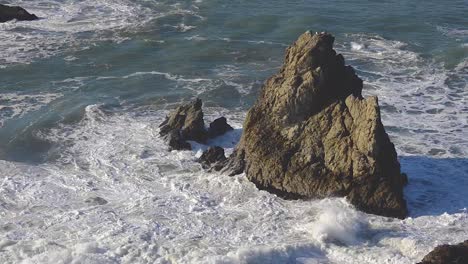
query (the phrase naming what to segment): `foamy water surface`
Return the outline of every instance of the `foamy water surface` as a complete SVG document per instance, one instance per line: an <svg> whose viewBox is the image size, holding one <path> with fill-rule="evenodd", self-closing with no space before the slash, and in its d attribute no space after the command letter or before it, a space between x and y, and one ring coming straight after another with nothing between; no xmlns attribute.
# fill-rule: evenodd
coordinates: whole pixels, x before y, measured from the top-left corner
<svg viewBox="0 0 468 264"><path fill-rule="evenodd" d="M0 26L0 159L0 263L390 263L416 263L437 244L462 242L468 238L468 151L468 57L463 2L455 1L440 8L438 2L428 1L425 6L408 1L399 4L357 3L352 5L308 2L292 4L284 2L266 4L260 1L245 3L206 0L202 1L34 1L9 1L23 6L42 18L34 22L11 21ZM208 146L193 143L194 151L169 151L159 136L159 125L171 108L196 96L202 98L207 122L224 115L235 130L211 141L207 145L222 145L230 154L239 140L246 112L255 99L263 81L281 66L284 48L308 28L314 31L330 31L336 35L336 48L365 80L364 95L378 95L384 124L398 152L403 171L409 175L409 183L405 190L411 217L401 220L365 214L356 210L342 198L305 201L286 201L264 191L260 191L242 175L232 177L203 171L196 160ZM430 19L418 19L411 11L427 14Z"/></svg>

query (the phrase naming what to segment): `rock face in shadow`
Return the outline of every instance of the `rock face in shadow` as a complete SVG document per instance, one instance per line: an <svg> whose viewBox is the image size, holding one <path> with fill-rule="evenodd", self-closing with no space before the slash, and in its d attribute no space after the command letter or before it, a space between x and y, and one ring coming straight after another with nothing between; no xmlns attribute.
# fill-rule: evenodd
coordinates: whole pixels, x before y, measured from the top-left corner
<svg viewBox="0 0 468 264"><path fill-rule="evenodd" d="M227 122L226 118L225 117L221 117L217 119L216 119L211 123L210 123L208 132L210 137L214 137L213 138L224 134L229 131L233 130L233 129Z"/></svg>
<svg viewBox="0 0 468 264"><path fill-rule="evenodd" d="M350 66L345 66L344 58L333 50L334 37L328 33L314 34L306 31L286 52L284 64L279 72L266 81L256 102L247 114L242 137L235 151L228 161L227 170L234 174L244 171L249 179L258 187L288 198L318 198L334 196L344 196L359 209L369 213L393 217L404 218L407 214L406 202L403 197L404 178L401 173L396 151L387 134L381 121L377 97L363 98L361 94L363 85L361 80Z"/></svg>
<svg viewBox="0 0 468 264"><path fill-rule="evenodd" d="M224 167L226 159L224 149L218 146L213 146L215 147L210 147L205 151L204 151L202 155L199 159L198 162L200 162L203 168L210 171L213 170L218 171L222 169Z"/></svg>
<svg viewBox="0 0 468 264"><path fill-rule="evenodd" d="M468 263L468 239L466 241L456 245L442 245L437 247L427 255L423 259L419 264L447 264L452 263L457 264Z"/></svg>
<svg viewBox="0 0 468 264"><path fill-rule="evenodd" d="M160 136L165 138L170 148L174 150L190 150L192 146L186 141L190 140L205 144L207 140L222 135L233 128L227 124L226 118L222 117L215 120L209 125L210 129L208 131L205 127L204 120L204 115L202 109L202 101L198 98L190 102L182 105L169 113L164 122L160 124Z"/></svg>
<svg viewBox="0 0 468 264"><path fill-rule="evenodd" d="M180 136L180 140L192 140L201 142L205 142L207 138L207 132L205 128L204 123L202 108L202 102L199 98L191 102L180 106L169 114L166 118L164 122L160 126L160 135L165 136L175 132L176 130Z"/></svg>
<svg viewBox="0 0 468 264"><path fill-rule="evenodd" d="M31 14L24 9L18 6L9 6L1 4L0 5L0 23L6 22L14 19L26 21L37 20L38 18L35 14Z"/></svg>
<svg viewBox="0 0 468 264"><path fill-rule="evenodd" d="M168 144L171 150L191 150L191 145L186 141L184 139L180 134L180 131L178 130L173 130L169 132L166 137L167 144Z"/></svg>

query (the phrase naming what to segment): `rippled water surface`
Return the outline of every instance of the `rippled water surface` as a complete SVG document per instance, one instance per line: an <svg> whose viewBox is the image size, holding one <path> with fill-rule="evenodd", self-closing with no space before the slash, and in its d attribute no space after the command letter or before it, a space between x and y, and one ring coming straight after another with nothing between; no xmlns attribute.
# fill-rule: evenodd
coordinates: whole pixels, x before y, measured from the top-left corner
<svg viewBox="0 0 468 264"><path fill-rule="evenodd" d="M468 3L464 1L311 1L226 1L80 0L8 0L0 3L21 5L42 19L31 22L10 21L0 26L0 263L416 263L438 243L459 243L468 238L468 43ZM209 143L225 146L230 152L241 136L243 119L266 78L277 71L282 62L285 48L306 30L331 32L336 36L335 47L365 81L364 95L378 95L384 124L397 149L404 172L408 173L410 181L405 190L411 216L403 221L365 214L355 210L343 199L304 201L285 201L255 188L243 175L233 177L203 172L195 160L207 146L195 145L195 151L169 151L158 136L158 125L172 107L197 96L203 99L208 121L225 114L236 130Z"/></svg>

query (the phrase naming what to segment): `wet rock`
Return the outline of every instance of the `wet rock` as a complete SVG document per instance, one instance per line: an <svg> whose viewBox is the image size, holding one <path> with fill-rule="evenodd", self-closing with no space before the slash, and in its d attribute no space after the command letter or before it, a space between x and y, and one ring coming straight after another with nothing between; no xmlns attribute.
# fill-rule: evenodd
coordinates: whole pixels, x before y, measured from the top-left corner
<svg viewBox="0 0 468 264"><path fill-rule="evenodd" d="M165 138L171 150L190 150L192 146L186 141L191 140L204 144L209 139L223 134L232 129L232 127L227 124L226 118L222 117L217 119L210 124L209 130L206 130L203 117L202 102L198 97L197 99L188 103L181 105L169 114L160 126L160 135Z"/></svg>
<svg viewBox="0 0 468 264"><path fill-rule="evenodd" d="M166 137L166 140L169 146L170 150L191 150L191 145L186 141L183 138L178 130L173 130L169 132Z"/></svg>
<svg viewBox="0 0 468 264"><path fill-rule="evenodd" d="M404 218L407 214L406 202L403 197L403 189L405 178L400 171L400 166L394 146L390 141L381 122L379 105L376 97L363 98L361 94L362 88L362 81L350 66L346 66L342 55L336 53L333 49L334 36L326 33L314 34L306 32L291 46L287 49L284 64L278 73L269 78L265 83L257 101L247 114L241 139L234 153L229 159L227 169L233 174L245 171L248 178L260 188L285 197L316 198L335 196L344 196L359 209L369 213L393 217Z"/></svg>
<svg viewBox="0 0 468 264"><path fill-rule="evenodd" d="M39 18L37 16L26 11L25 9L18 6L9 6L1 4L0 5L0 23L6 22L15 19L23 21L27 21L36 20Z"/></svg>
<svg viewBox="0 0 468 264"><path fill-rule="evenodd" d="M221 117L217 119L215 119L211 124L210 122L208 133L211 138L217 137L224 134L229 131L233 130L233 129L227 122L227 121L225 117Z"/></svg>
<svg viewBox="0 0 468 264"><path fill-rule="evenodd" d="M104 205L108 203L108 201L101 197L90 197L85 200L85 202L91 205Z"/></svg>
<svg viewBox="0 0 468 264"><path fill-rule="evenodd" d="M165 120L160 126L160 135L164 136L168 135L172 131L179 131L182 138L186 140L192 140L200 142L205 142L207 138L207 132L204 125L203 115L202 108L202 100L197 98L196 100L180 106L168 115Z"/></svg>
<svg viewBox="0 0 468 264"><path fill-rule="evenodd" d="M423 259L419 264L447 264L451 263L458 264L464 264L468 263L468 239L466 241L456 245L442 245L437 247L427 255Z"/></svg>
<svg viewBox="0 0 468 264"><path fill-rule="evenodd" d="M210 147L205 151L203 153L201 157L199 158L198 162L200 162L203 168L209 170L213 170L217 171L221 170L224 166L224 162L228 159L225 156L225 154L224 149L218 146L214 146L216 147Z"/></svg>

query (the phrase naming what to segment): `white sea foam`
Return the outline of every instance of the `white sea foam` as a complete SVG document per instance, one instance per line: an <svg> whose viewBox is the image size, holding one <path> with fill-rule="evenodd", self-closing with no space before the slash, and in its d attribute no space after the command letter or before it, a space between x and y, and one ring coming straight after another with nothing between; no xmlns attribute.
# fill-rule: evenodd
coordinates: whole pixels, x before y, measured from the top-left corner
<svg viewBox="0 0 468 264"><path fill-rule="evenodd" d="M96 34L92 38L94 39L119 38L115 35L106 37L105 30L120 29L139 23L138 14L145 12L130 2L124 1L49 1L46 6L42 3L34 1L14 1L9 4L23 6L29 11L40 17L42 19L31 22L24 22L12 21L5 23L0 26L0 36L1 42L0 47L3 51L0 58L0 62L8 64L11 63L27 63L38 57L46 57L55 54L60 51L65 47L73 49L82 49L91 38L80 39L78 34L84 32L92 32Z"/></svg>
<svg viewBox="0 0 468 264"><path fill-rule="evenodd" d="M42 165L30 165L0 161L1 184L0 209L1 246L0 263L58 263L62 262L111 263L365 263L413 263L420 260L435 244L462 241L468 234L468 214L465 210L455 214L429 215L400 220L368 215L354 210L342 197L317 201L286 201L264 191L260 191L242 175L233 177L204 172L196 162L194 153L187 151L169 151L158 135L158 125L168 111L140 110L139 113L107 113L98 105L87 106L82 122L74 125L62 125L38 136L55 143L54 160ZM205 108L208 122L223 113L237 130L211 143L231 147L238 136L245 113L228 111L220 108ZM108 203L98 205L89 198L104 198Z"/></svg>
<svg viewBox="0 0 468 264"><path fill-rule="evenodd" d="M0 24L0 63L4 66L17 63L29 63L38 58L47 57L61 53L87 49L92 44L98 41L110 41L121 42L127 39L127 33L137 31L149 21L176 14L184 16L197 16L201 18L196 12L196 7L191 10L178 7L169 9L164 3L155 2L120 0L112 1L106 0L92 1L94 0L75 1L65 0L31 1L15 0L8 3L12 5L19 5L40 17L40 20L32 21L11 21ZM181 23L173 26L182 31L186 31L195 27ZM163 13L158 10L169 10Z"/></svg>
<svg viewBox="0 0 468 264"><path fill-rule="evenodd" d="M351 45L351 49L354 50L362 50L364 47L364 45L356 43L357 42L352 42L350 43Z"/></svg>
<svg viewBox="0 0 468 264"><path fill-rule="evenodd" d="M343 200L343 206L339 206L335 203L331 203L328 199L321 202L325 209L321 212L316 221L310 224L310 231L315 239L321 242L332 242L350 245L356 244L358 240L357 236L365 224L362 222L362 218L357 211L352 208Z"/></svg>
<svg viewBox="0 0 468 264"><path fill-rule="evenodd" d="M181 32L186 32L191 30L197 27L193 26L189 26L184 24L185 23L181 23L176 25L171 25L165 24L164 26L173 28Z"/></svg>
<svg viewBox="0 0 468 264"><path fill-rule="evenodd" d="M199 35L192 35L194 36L186 37L184 38L187 40L191 40L200 41L204 41L208 39Z"/></svg>

